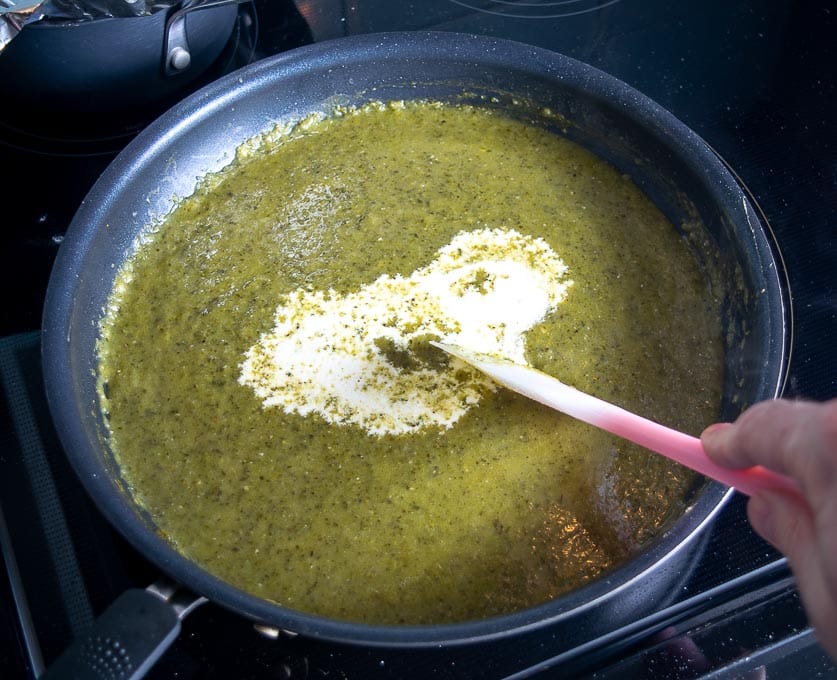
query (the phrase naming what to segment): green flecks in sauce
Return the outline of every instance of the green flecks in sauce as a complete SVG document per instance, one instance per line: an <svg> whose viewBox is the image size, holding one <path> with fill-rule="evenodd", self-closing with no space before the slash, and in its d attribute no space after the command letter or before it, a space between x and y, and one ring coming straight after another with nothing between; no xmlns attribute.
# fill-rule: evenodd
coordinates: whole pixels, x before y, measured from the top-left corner
<svg viewBox="0 0 837 680"><path fill-rule="evenodd" d="M401 434L434 425L449 428L471 408L478 404L485 387L494 387L483 375L467 366L421 365L420 356L432 356L426 339L433 336L445 342L525 362L525 333L551 313L565 298L570 285L565 264L543 240L524 236L513 230L494 228L461 232L436 253L435 260L406 277L385 275L349 294L298 289L279 300L272 329L247 351L239 382L251 387L266 407L276 407L302 415L317 413L330 423L359 425L372 435ZM493 279L490 288L476 290L470 285L479 270L490 270ZM466 385L458 375L466 371L474 375Z"/></svg>
<svg viewBox="0 0 837 680"><path fill-rule="evenodd" d="M577 586L632 555L678 512L693 476L665 460L508 392L484 390L479 403L448 429L432 427L401 435L370 436L361 427L329 424L323 418L264 407L251 388L238 382L246 350L274 326L277 303L296 289L348 296L381 276L410 276L462 231L499 227L542 238L568 265L573 284L564 300L526 335L526 359L566 382L674 427L695 433L716 416L723 367L718 304L684 240L627 178L565 139L494 113L467 107L409 105L377 107L318 121L273 140L274 149L246 155L182 204L138 251L117 286L101 345L101 373L116 453L134 492L166 534L184 553L224 579L268 600L336 618L382 623L433 623L479 618L539 603ZM394 366L432 368L432 357L418 336L413 347L377 346ZM491 279L476 275L471 286L486 287Z"/></svg>

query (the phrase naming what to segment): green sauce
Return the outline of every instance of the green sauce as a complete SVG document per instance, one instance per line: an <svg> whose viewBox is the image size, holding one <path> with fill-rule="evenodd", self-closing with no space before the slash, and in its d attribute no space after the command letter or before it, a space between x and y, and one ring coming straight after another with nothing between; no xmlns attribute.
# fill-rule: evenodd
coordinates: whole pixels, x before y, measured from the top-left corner
<svg viewBox="0 0 837 680"><path fill-rule="evenodd" d="M409 276L460 231L499 226L545 239L567 264L573 284L561 305L525 337L529 362L570 384L674 427L695 433L717 416L723 364L719 307L685 240L629 179L568 140L481 108L426 105L367 107L308 125L277 139L270 148L243 157L176 208L121 272L99 349L114 449L134 494L177 548L216 575L256 595L306 612L370 623L441 623L505 613L554 598L629 558L681 512L694 476L672 463L501 389L487 395L450 429L428 428L412 434L371 436L361 429L265 407L238 378L245 353L271 326L279 297L299 288L349 293L385 274ZM382 340L377 348L405 369L448 364L422 347L406 353Z"/></svg>

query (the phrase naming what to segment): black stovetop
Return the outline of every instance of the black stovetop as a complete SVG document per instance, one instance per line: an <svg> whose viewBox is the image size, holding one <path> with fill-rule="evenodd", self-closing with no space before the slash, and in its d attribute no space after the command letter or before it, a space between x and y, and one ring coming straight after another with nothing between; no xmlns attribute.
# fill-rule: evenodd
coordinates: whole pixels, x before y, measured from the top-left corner
<svg viewBox="0 0 837 680"><path fill-rule="evenodd" d="M656 0L426 0L406 3L395 0L259 0L241 5L239 22L229 47L204 77L203 83L250 61L304 44L354 34L393 30L450 30L510 38L558 51L598 67L638 88L693 128L725 159L751 193L773 231L787 268L794 320L787 394L818 400L837 396L837 379L832 338L837 337L837 87L835 83L837 10L828 2L706 0L698 4ZM64 232L84 194L113 157L159 110L133 111L123 120L111 120L105 134L68 135L66 128L23 130L7 124L0 104L0 160L2 167L0 278L5 292L0 349L3 388L0 458L0 530L8 578L0 578L0 677L32 677L125 588L151 583L158 574L105 524L79 487L52 432L40 385L38 331L46 279ZM791 578L781 557L748 529L742 498L734 497L709 529L695 563L674 600L633 625L567 650L547 632L523 645L407 652L353 648L283 635L276 640L255 631L251 623L210 604L189 616L176 643L151 673L151 677L475 677L581 675L603 677L736 677L761 666L777 677L837 676L837 671L813 642Z"/></svg>

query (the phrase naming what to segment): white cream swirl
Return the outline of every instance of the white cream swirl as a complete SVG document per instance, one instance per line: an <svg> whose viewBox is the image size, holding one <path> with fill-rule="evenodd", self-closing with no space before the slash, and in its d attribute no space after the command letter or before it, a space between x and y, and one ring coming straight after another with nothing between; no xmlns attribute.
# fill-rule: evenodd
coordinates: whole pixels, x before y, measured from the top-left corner
<svg viewBox="0 0 837 680"><path fill-rule="evenodd" d="M331 424L359 426L372 435L402 435L430 426L449 428L478 402L487 389L494 390L493 383L458 361L434 361L425 340L434 339L525 363L525 332L544 319L565 297L572 282L567 278L568 268L543 239L524 235L512 229L488 228L459 232L432 262L406 277L385 275L353 292L295 290L282 297L275 313L275 327L248 350L241 365L240 384L250 386L265 407L282 407L287 413L318 414Z"/></svg>

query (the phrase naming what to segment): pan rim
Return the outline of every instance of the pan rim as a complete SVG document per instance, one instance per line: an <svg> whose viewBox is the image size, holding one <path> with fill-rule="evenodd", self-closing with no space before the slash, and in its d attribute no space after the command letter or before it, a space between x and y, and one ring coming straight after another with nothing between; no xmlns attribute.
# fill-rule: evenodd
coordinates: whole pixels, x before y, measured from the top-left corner
<svg viewBox="0 0 837 680"><path fill-rule="evenodd" d="M518 69L547 78L559 78L562 84L629 110L640 122L666 134L668 142L705 165L706 182L718 185L734 207L736 201L744 200L739 211L747 212L747 197L735 193L736 182L703 140L666 110L625 83L593 67L557 53L513 41L457 33L411 32L361 35L308 45L255 63L214 82L169 110L138 135L106 170L82 204L59 251L47 291L42 334L43 357L47 396L56 429L74 469L103 514L140 552L175 579L212 600L251 619L321 639L359 644L405 647L466 644L539 629L563 619L588 613L602 602L631 588L681 551L688 549L734 493L717 483L708 483L689 513L675 523L678 532L669 531L655 540L642 554L603 577L556 600L508 614L480 620L450 624L407 626L360 624L311 615L253 596L225 583L173 549L164 539L152 532L120 498L115 484L103 474L103 468L76 421L82 415L66 409L67 397L75 393L71 365L69 330L76 300L66 284L84 275L84 255L98 227L106 220L107 207L118 199L124 177L138 172L150 156L160 153L177 135L254 92L290 75L331 69L343 74L350 73L353 64L375 58L457 60L494 69ZM771 347L775 377L769 398L779 396L787 366L787 301L780 285L778 290L783 328L778 346Z"/></svg>

